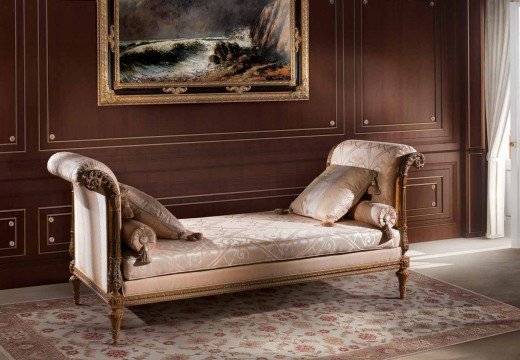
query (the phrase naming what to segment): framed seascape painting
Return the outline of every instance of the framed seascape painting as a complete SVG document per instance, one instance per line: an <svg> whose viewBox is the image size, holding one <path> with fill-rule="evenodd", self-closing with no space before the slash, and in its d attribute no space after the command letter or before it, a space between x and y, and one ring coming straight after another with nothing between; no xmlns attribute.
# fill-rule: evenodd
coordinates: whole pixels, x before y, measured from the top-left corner
<svg viewBox="0 0 520 360"><path fill-rule="evenodd" d="M218 102L307 100L309 96L308 0L98 0L98 101L100 105L187 103Z"/></svg>

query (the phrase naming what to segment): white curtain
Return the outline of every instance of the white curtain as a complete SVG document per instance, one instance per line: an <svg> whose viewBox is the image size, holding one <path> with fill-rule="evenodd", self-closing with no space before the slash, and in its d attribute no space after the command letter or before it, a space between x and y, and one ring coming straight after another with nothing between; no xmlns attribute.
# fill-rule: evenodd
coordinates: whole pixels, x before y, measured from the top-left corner
<svg viewBox="0 0 520 360"><path fill-rule="evenodd" d="M488 183L487 238L503 237L505 233L505 197L506 175L506 161L509 156L510 114L510 61L509 40L510 30L509 26L510 20L510 8L511 0L487 0L486 14L485 65L485 94L488 142L489 149L488 156Z"/></svg>

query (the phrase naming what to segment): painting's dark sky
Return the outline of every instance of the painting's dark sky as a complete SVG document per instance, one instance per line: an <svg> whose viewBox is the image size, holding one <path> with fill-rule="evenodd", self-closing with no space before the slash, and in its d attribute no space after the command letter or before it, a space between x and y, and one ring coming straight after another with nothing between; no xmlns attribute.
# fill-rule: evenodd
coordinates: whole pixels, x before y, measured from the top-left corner
<svg viewBox="0 0 520 360"><path fill-rule="evenodd" d="M224 35L239 26L246 26L251 24L261 12L264 6L275 0L120 0L120 40L143 40L199 37Z"/></svg>

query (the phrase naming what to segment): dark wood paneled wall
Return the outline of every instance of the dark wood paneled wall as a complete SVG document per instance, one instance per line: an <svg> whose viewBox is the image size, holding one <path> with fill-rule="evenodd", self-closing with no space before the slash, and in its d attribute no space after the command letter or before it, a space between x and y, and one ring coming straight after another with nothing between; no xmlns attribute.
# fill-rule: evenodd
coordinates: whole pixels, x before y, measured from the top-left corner
<svg viewBox="0 0 520 360"><path fill-rule="evenodd" d="M98 107L96 103L96 2L92 0L1 0L0 11L0 233L0 288L57 282L67 279L67 251L70 221L70 196L68 184L49 175L46 170L46 160L57 150L75 151L107 163L122 181L136 186L158 198L179 217L205 216L229 213L266 210L286 206L324 167L327 154L332 146L348 138L401 142L413 145L427 155L427 166L411 175L409 202L410 233L412 242L479 234L484 231L485 147L483 123L481 66L482 9L480 0L335 0L312 0L310 12L311 101L303 102L182 105L160 106Z"/></svg>

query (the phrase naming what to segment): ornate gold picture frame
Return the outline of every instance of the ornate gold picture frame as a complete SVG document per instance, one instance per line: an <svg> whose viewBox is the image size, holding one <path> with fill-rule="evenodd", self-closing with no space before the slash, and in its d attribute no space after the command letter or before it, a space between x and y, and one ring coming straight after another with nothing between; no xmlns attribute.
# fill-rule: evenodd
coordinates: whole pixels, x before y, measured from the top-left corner
<svg viewBox="0 0 520 360"><path fill-rule="evenodd" d="M207 2L191 0L180 0L169 2L154 0L137 1L131 0L98 0L98 105L130 105L225 102L309 100L309 0L244 0L240 2L225 0L214 0Z"/></svg>

